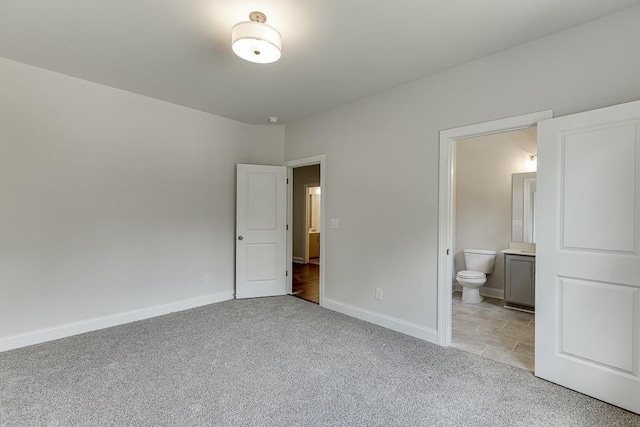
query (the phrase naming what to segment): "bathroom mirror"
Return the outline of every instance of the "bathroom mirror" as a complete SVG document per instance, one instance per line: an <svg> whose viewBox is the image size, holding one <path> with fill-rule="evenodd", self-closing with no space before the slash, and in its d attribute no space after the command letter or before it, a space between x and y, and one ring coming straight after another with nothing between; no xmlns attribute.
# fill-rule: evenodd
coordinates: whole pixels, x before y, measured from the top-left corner
<svg viewBox="0 0 640 427"><path fill-rule="evenodd" d="M527 173L516 173L512 174L512 228L511 242L535 243L536 226L536 182L537 176L536 172L529 172Z"/></svg>
<svg viewBox="0 0 640 427"><path fill-rule="evenodd" d="M312 187L307 187L308 199L307 203L308 227L307 227L309 232L312 233L320 232L320 210L321 186L314 186Z"/></svg>

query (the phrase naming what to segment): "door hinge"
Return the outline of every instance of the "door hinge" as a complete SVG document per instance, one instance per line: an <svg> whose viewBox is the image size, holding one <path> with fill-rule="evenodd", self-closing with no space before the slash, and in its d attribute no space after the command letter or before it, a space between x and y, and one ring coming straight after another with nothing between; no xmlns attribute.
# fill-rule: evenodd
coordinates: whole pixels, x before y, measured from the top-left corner
<svg viewBox="0 0 640 427"><path fill-rule="evenodd" d="M447 249L446 254L449 255L450 253L450 249Z"/></svg>
<svg viewBox="0 0 640 427"><path fill-rule="evenodd" d="M288 277L288 271L286 271L286 277Z"/></svg>
<svg viewBox="0 0 640 427"><path fill-rule="evenodd" d="M286 180L286 184L289 184L289 180L288 177Z"/></svg>
<svg viewBox="0 0 640 427"><path fill-rule="evenodd" d="M289 230L289 226L287 223L286 228L287 232Z"/></svg>

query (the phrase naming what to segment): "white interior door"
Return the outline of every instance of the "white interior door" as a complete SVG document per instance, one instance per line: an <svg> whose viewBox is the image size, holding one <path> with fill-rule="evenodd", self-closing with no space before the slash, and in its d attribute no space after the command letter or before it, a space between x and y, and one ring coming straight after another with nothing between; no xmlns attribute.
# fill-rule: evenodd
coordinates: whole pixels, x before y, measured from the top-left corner
<svg viewBox="0 0 640 427"><path fill-rule="evenodd" d="M538 126L538 161L536 302L535 375L640 414L640 102L625 104L540 122Z"/></svg>
<svg viewBox="0 0 640 427"><path fill-rule="evenodd" d="M281 295L286 294L286 189L287 167L238 164L237 169L236 267L236 298L246 298Z"/></svg>

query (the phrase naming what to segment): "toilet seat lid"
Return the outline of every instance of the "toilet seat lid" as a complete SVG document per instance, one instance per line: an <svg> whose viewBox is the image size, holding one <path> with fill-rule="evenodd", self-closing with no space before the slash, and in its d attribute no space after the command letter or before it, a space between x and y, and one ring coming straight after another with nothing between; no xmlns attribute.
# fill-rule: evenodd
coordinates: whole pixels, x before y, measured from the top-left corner
<svg viewBox="0 0 640 427"><path fill-rule="evenodd" d="M473 279L477 279L484 278L486 277L484 273L476 271L468 270L461 270L463 271L458 272L457 276L462 278Z"/></svg>

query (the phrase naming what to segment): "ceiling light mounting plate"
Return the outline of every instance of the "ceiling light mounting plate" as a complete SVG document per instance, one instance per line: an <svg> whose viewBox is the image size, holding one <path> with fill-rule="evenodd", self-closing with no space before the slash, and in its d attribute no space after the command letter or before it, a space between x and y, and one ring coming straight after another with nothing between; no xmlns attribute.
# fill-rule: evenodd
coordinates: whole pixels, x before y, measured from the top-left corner
<svg viewBox="0 0 640 427"><path fill-rule="evenodd" d="M254 11L249 14L249 19L254 22L265 23L266 21L266 15L263 13L258 11Z"/></svg>

